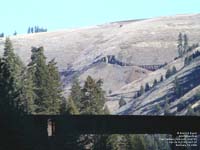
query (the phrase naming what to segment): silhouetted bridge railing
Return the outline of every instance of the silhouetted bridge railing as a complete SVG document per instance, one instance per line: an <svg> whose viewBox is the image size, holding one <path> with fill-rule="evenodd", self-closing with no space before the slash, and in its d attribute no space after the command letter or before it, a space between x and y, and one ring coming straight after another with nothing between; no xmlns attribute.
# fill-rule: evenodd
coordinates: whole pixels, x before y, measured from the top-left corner
<svg viewBox="0 0 200 150"><path fill-rule="evenodd" d="M42 131L47 133L47 130L51 130L49 131L52 132L52 135L57 135L65 133L89 134L176 134L176 132L196 132L200 133L200 117L194 116L129 116L107 115L74 115L64 116L48 115L44 116L36 115L28 116L27 115L27 119L32 119L35 125L40 126Z"/></svg>

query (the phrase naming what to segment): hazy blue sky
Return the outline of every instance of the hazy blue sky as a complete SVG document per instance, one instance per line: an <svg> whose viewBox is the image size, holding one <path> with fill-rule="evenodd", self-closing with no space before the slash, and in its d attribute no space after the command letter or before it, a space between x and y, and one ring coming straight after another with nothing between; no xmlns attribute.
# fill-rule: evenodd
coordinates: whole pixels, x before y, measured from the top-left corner
<svg viewBox="0 0 200 150"><path fill-rule="evenodd" d="M162 16L178 14L195 13L200 13L200 0L7 0L1 1L0 18L0 32L4 32L8 34L12 34L15 30L19 33L26 33L28 26L38 25L40 26L47 27L50 31L59 29L68 28L73 28L85 26L88 26L110 22L123 20L143 18L149 18L157 16Z"/></svg>

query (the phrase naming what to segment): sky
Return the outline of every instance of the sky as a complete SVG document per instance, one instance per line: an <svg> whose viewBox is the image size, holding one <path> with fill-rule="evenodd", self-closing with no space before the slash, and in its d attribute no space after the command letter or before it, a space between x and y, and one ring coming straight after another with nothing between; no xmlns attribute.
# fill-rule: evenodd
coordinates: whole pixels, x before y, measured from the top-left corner
<svg viewBox="0 0 200 150"><path fill-rule="evenodd" d="M168 16L177 14L200 13L200 0L7 0L1 1L0 18L0 32L4 32L6 35L13 34L16 29L18 34L22 34L27 33L28 26L33 26L37 25L48 29L48 31L53 31L62 29L83 27L97 25L117 21L129 20L134 19L139 19L150 18L160 16Z"/></svg>

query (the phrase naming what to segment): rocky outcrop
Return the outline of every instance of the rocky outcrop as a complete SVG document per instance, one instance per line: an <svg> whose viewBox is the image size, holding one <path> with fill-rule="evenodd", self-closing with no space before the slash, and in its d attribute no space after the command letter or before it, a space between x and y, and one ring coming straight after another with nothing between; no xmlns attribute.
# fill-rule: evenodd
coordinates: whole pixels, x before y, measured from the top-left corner
<svg viewBox="0 0 200 150"><path fill-rule="evenodd" d="M116 59L115 55L108 55L100 59L100 62L104 62L110 64L114 64L122 66L134 66L132 64L126 63L121 61L117 59Z"/></svg>
<svg viewBox="0 0 200 150"><path fill-rule="evenodd" d="M166 65L167 65L166 63L164 64L146 65L138 65L130 63L127 63L119 60L114 56L116 55L108 55L104 57L97 61L98 62L104 62L110 64L114 64L122 66L137 66L148 70L153 71L157 70L165 66Z"/></svg>

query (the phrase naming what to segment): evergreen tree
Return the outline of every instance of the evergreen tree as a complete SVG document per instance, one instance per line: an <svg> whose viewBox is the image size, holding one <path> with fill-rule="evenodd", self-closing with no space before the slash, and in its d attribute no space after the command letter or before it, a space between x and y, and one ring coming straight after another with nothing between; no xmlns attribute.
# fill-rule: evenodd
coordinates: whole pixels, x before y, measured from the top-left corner
<svg viewBox="0 0 200 150"><path fill-rule="evenodd" d="M34 30L32 26L30 30L31 30L31 33L34 33Z"/></svg>
<svg viewBox="0 0 200 150"><path fill-rule="evenodd" d="M179 82L180 82L177 77L175 77L174 84L174 92L177 98L180 98L178 97L182 96L183 92L182 94L182 88Z"/></svg>
<svg viewBox="0 0 200 150"><path fill-rule="evenodd" d="M7 38L5 44L4 52L4 56L0 61L0 114L7 118L3 120L5 127L0 131L2 136L9 141L13 144L11 147L14 145L16 149L23 149L24 146L26 150L30 145L34 143L32 140L34 136L34 132L32 129L32 125L31 120L28 119L28 123L27 120L23 118L27 111L25 108L25 101L23 93L27 93L24 90L26 86L25 86L23 81L25 79L21 70L25 71L23 66L22 68L22 64L19 58L14 54L11 41ZM8 148L10 145L5 144L7 148L2 148L4 149L10 149ZM4 147L2 143L1 144L0 148ZM32 137L30 138L26 138L31 136L28 135L32 135ZM29 127L29 131L27 130L27 126ZM23 144L20 142L23 141Z"/></svg>
<svg viewBox="0 0 200 150"><path fill-rule="evenodd" d="M189 57L185 57L184 64L185 66L190 64L190 62Z"/></svg>
<svg viewBox="0 0 200 150"><path fill-rule="evenodd" d="M14 80L9 69L7 64L0 58L0 92L0 112L1 112L0 114L3 115L12 113L14 111L13 108L19 105L16 104L16 98L18 95L15 90Z"/></svg>
<svg viewBox="0 0 200 150"><path fill-rule="evenodd" d="M78 110L71 96L68 98L67 108L67 112L66 110L67 114L75 115L79 114Z"/></svg>
<svg viewBox="0 0 200 150"><path fill-rule="evenodd" d="M104 114L106 113L104 109L105 97L105 93L102 88L102 84L103 84L102 80L95 81L91 76L88 76L81 91L82 91L82 94L80 103L81 105L80 110L80 114ZM96 135L89 134L85 135L81 135L79 139L80 139L81 146L88 149L94 149L96 144L98 143L98 141L102 140L105 138L101 135Z"/></svg>
<svg viewBox="0 0 200 150"><path fill-rule="evenodd" d="M145 94L144 93L144 88L142 84L140 88L139 95Z"/></svg>
<svg viewBox="0 0 200 150"><path fill-rule="evenodd" d="M183 39L183 53L186 53L188 50L188 38L186 34L184 34Z"/></svg>
<svg viewBox="0 0 200 150"><path fill-rule="evenodd" d="M157 104L155 107L156 113L156 115L160 113L162 109L163 108L159 105L161 104Z"/></svg>
<svg viewBox="0 0 200 150"><path fill-rule="evenodd" d="M121 107L127 104L126 103L126 102L122 96L119 101L119 107Z"/></svg>
<svg viewBox="0 0 200 150"><path fill-rule="evenodd" d="M170 108L169 101L168 97L165 97L165 101L164 110L164 115L167 116L172 115L169 110Z"/></svg>
<svg viewBox="0 0 200 150"><path fill-rule="evenodd" d="M29 27L27 31L28 34L32 33L31 32L31 28Z"/></svg>
<svg viewBox="0 0 200 150"><path fill-rule="evenodd" d="M145 92L149 91L150 89L150 87L148 83L146 83L145 86Z"/></svg>
<svg viewBox="0 0 200 150"><path fill-rule="evenodd" d="M34 101L36 97L36 96L34 92L34 85L32 77L32 74L26 70L25 70L22 77L22 85L23 85L20 91L20 98L21 98L23 102L24 110L27 114L33 114L35 113L36 105L35 106Z"/></svg>
<svg viewBox="0 0 200 150"><path fill-rule="evenodd" d="M4 33L2 33L1 32L0 37L4 37Z"/></svg>
<svg viewBox="0 0 200 150"><path fill-rule="evenodd" d="M170 77L172 73L171 74L171 69L169 68L166 73L165 76L166 79Z"/></svg>
<svg viewBox="0 0 200 150"><path fill-rule="evenodd" d="M68 149L73 150L82 149L82 146L79 140L80 140L80 135L76 133L72 134L67 134L69 133L64 132L62 136L64 137L60 138L65 140L61 141L59 139L58 143L61 142L59 145L63 145L61 146L65 149ZM62 104L61 109L60 111L62 115L75 115L79 114L78 109L77 109L75 104L71 96L70 95L67 102L63 96L62 100Z"/></svg>
<svg viewBox="0 0 200 150"><path fill-rule="evenodd" d="M39 47L41 48L32 48L31 62L29 64L29 71L32 75L33 84L34 88L35 98L34 102L36 106L35 113L38 114L58 114L60 113L62 98L62 92L60 80L60 76L54 60L55 59L51 60L47 65L46 62L46 58L44 55L44 51L43 47Z"/></svg>
<svg viewBox="0 0 200 150"><path fill-rule="evenodd" d="M120 146L120 135L116 134L111 134L113 135L109 135L109 136L106 143L107 145L107 149L112 150L120 150L121 149Z"/></svg>
<svg viewBox="0 0 200 150"><path fill-rule="evenodd" d="M68 107L67 101L65 97L62 97L61 105L60 110L60 114L63 115L69 115L67 112L67 105ZM68 96L68 98L69 98L69 97Z"/></svg>
<svg viewBox="0 0 200 150"><path fill-rule="evenodd" d="M130 139L129 138L130 142L129 141L130 145L129 146L131 150L146 150L145 146L144 137L143 137L139 135L132 135L129 137Z"/></svg>
<svg viewBox="0 0 200 150"><path fill-rule="evenodd" d="M48 108L49 114L58 114L60 113L60 109L62 100L62 92L60 79L60 75L58 71L58 68L57 68L55 60L54 59L49 62L47 67L48 67L47 81L47 85L46 89L47 87L49 94L48 102L45 103L48 104Z"/></svg>
<svg viewBox="0 0 200 150"><path fill-rule="evenodd" d="M161 75L160 80L161 83L164 79L163 80L163 75Z"/></svg>
<svg viewBox="0 0 200 150"><path fill-rule="evenodd" d="M14 87L14 91L19 93L19 91L22 87L22 72L24 68L24 66L22 62L18 56L14 53L14 49L13 48L12 43L9 38L6 38L5 44L4 47L3 60L5 63L10 73L11 78L12 76ZM21 105L24 103L18 99L18 104Z"/></svg>
<svg viewBox="0 0 200 150"><path fill-rule="evenodd" d="M35 103L36 107L35 111L37 111L34 113L41 114L47 114L49 113L47 109L50 104L49 98L49 94L50 94L47 87L48 77L48 68L46 64L46 58L44 55L44 51L43 47L39 47L41 48L32 48L32 53L31 60L32 60L30 64L29 65L30 71L31 71L33 76L33 80L34 86L35 86L34 91L36 95Z"/></svg>
<svg viewBox="0 0 200 150"><path fill-rule="evenodd" d="M183 55L183 39L182 35L183 37L182 33L179 33L178 39L178 43L177 48L178 46L178 51L179 57L182 57Z"/></svg>
<svg viewBox="0 0 200 150"><path fill-rule="evenodd" d="M154 88L156 86L158 82L157 83L157 79L154 79L153 86Z"/></svg>
<svg viewBox="0 0 200 150"><path fill-rule="evenodd" d="M171 74L173 75L176 74L177 70L175 66L173 66Z"/></svg>
<svg viewBox="0 0 200 150"><path fill-rule="evenodd" d="M107 146L106 142L107 144L108 135L96 135L96 137L94 145L93 150L107 150Z"/></svg>
<svg viewBox="0 0 200 150"><path fill-rule="evenodd" d="M194 109L190 106L188 106L187 110L187 114L185 115L190 116L196 116L199 115L195 113Z"/></svg>
<svg viewBox="0 0 200 150"><path fill-rule="evenodd" d="M50 73L46 64L46 58L43 53L45 53L42 51L44 51L42 47L38 48L32 48L32 52L31 61L29 64L29 71L32 75L32 78L34 86L34 92L36 96L34 102L36 106L35 113L49 114L49 107L51 104L51 102L49 94L50 94L49 92L48 85L51 84L47 82L49 82L49 77Z"/></svg>
<svg viewBox="0 0 200 150"><path fill-rule="evenodd" d="M13 34L15 37L17 34L16 30Z"/></svg>
<svg viewBox="0 0 200 150"><path fill-rule="evenodd" d="M38 27L36 25L34 28L34 32L37 33L38 31Z"/></svg>
<svg viewBox="0 0 200 150"><path fill-rule="evenodd" d="M22 126L22 121L21 123L24 114L23 110L19 104L19 95L18 91L15 90L15 86L14 79L11 73L11 71L7 63L1 58L0 59L0 116L2 121L0 131L2 138L3 136L3 142L1 139L0 144L0 148L3 149L13 149L13 145L14 145L16 149L22 149L23 146L26 145L26 138L24 138L24 129ZM19 142L24 141L23 145ZM12 144L9 143L11 142Z"/></svg>
<svg viewBox="0 0 200 150"><path fill-rule="evenodd" d="M81 105L80 112L84 114L103 114L104 112L103 108L105 101L105 95L104 97L105 92L103 91L101 87L102 85L102 81L100 80L96 82L91 76L88 76L85 82L84 86L82 90L83 95L81 99Z"/></svg>
<svg viewBox="0 0 200 150"><path fill-rule="evenodd" d="M5 43L4 47L4 51L3 58L5 62L8 66L9 70L10 68L11 74L16 82L17 82L21 75L23 68L24 67L22 62L18 56L14 53L14 51L11 40L8 38L7 37Z"/></svg>
<svg viewBox="0 0 200 150"><path fill-rule="evenodd" d="M70 95L74 101L75 105L76 105L78 110L80 111L81 105L82 92L81 87L79 81L77 77L76 77L73 79Z"/></svg>
<svg viewBox="0 0 200 150"><path fill-rule="evenodd" d="M125 141L125 149L130 150L128 149L132 149L132 143L131 136L133 135L128 134L126 135L124 135Z"/></svg>

